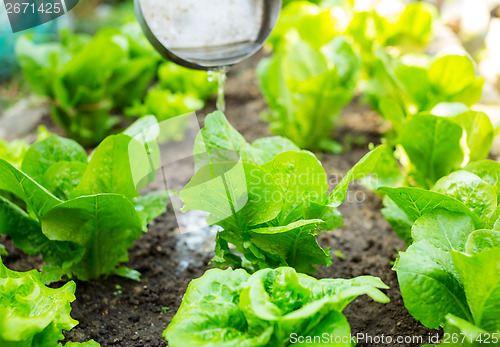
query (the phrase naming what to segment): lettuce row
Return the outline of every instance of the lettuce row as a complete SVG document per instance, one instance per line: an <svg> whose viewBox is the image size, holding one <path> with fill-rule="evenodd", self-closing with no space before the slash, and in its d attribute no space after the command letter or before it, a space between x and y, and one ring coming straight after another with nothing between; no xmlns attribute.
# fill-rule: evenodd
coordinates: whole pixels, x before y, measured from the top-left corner
<svg viewBox="0 0 500 347"><path fill-rule="evenodd" d="M163 62L158 69L158 83L148 91L143 101L136 100L132 107L126 109L125 114L129 116L137 116L142 117L148 115L154 115L160 122L173 117L202 109L205 105L205 101L211 96L216 93L217 84L214 78L209 79L207 72L188 69L175 64L171 62Z"/></svg>
<svg viewBox="0 0 500 347"><path fill-rule="evenodd" d="M70 330L79 323L70 317L71 302L75 300L75 291L76 287L73 281L67 282L63 287L56 289L46 287L42 282L41 275L35 269L28 272L17 272L7 269L0 259L0 345L7 347L56 347L63 346L57 342L65 338L61 330ZM81 346L96 347L100 345L92 340L85 343L66 343L65 346Z"/></svg>
<svg viewBox="0 0 500 347"><path fill-rule="evenodd" d="M402 252L394 267L397 273L405 305L414 317L430 328L444 327L446 332L456 332L470 334L476 336L482 332L500 332L500 195L500 163L485 160L474 163L439 180L431 191L415 188L381 188L406 215L411 234L407 236L409 246L406 252ZM474 341L469 341L469 345L474 345Z"/></svg>
<svg viewBox="0 0 500 347"><path fill-rule="evenodd" d="M25 77L35 93L50 99L52 108L51 116L56 123L64 129L66 133L85 146L92 146L100 142L119 121L118 117L111 115L111 111L131 105L134 100L140 98L155 74L158 56L143 40L137 39L140 28L127 25L120 29L110 28L100 30L93 38L82 34L64 35L61 43L36 44L25 36L16 42L16 54ZM101 54L105 50L105 55Z"/></svg>
<svg viewBox="0 0 500 347"><path fill-rule="evenodd" d="M426 57L415 59L411 56L393 59L385 51L380 50L375 53L376 57L372 74L369 80L363 88L364 97L368 99L374 109L379 110L384 117L394 123L384 104L388 102L393 103L399 107L401 112L406 116L425 111L429 112L440 103L462 103L469 107L478 102L482 94L484 79L477 76L473 62L466 55L448 55L438 56L433 59Z"/></svg>
<svg viewBox="0 0 500 347"><path fill-rule="evenodd" d="M0 196L0 234L8 234L13 240L15 245L30 255L42 254L47 266L47 277L54 281L64 275L82 280L95 279L112 274L138 279L139 272L122 267L118 265L128 260L127 250L143 231L147 231L147 223L163 212L166 205L166 196L155 195L139 197L137 190L138 182L137 171L133 167L144 168L149 161L143 145L131 136L124 134L109 136L96 149L88 162L86 151L74 141L53 135L32 145L26 154L20 170L0 158L0 191L8 192L22 201L22 206L15 201Z"/></svg>
<svg viewBox="0 0 500 347"><path fill-rule="evenodd" d="M177 313L163 335L171 346L285 346L290 345L290 337L293 332L306 336L315 335L320 336L325 333L343 337L350 335L349 323L342 313L343 309L358 296L365 294L378 302L385 303L390 300L379 289L389 289L379 278L364 276L349 280L339 279L326 279L318 280L303 274L297 273L293 268L282 267L275 269L264 269L250 275L242 269L212 269L190 283ZM349 341L337 346L354 346ZM315 347L324 344L310 344Z"/></svg>
<svg viewBox="0 0 500 347"><path fill-rule="evenodd" d="M331 41L336 35L343 34L352 37L362 54L365 65L369 66L375 49L381 47L391 47L393 52L395 47L400 54L409 52L422 51L433 36L433 25L437 15L437 11L435 7L429 4L420 2L407 4L401 1L399 10L391 16L383 16L377 7L363 10L355 10L349 1L283 1L284 6L277 25L267 43L276 48L282 42L291 31L295 31L305 40L317 45ZM322 28L317 31L313 28Z"/></svg>
<svg viewBox="0 0 500 347"><path fill-rule="evenodd" d="M269 267L290 266L301 272L312 273L316 271L314 265L331 265L331 257L328 250L321 249L315 237L322 230L331 230L341 225L342 219L336 208L345 200L349 182L366 176L374 170L385 148L379 147L367 155L351 170L329 196L328 191L327 175L320 163L312 153L298 150L290 141L277 137L262 139L250 144L229 124L222 113L216 112L206 117L205 126L196 139L194 153L196 169L195 175L179 194L184 204L183 211L201 210L209 213L207 223L223 227L216 237L216 254L212 261L218 267L232 266L238 268L244 268L250 272Z"/></svg>

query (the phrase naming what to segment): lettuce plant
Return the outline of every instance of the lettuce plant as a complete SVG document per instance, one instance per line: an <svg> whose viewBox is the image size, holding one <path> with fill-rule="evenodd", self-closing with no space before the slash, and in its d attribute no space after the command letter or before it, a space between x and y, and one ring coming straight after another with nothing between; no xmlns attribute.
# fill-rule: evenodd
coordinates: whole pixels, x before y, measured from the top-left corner
<svg viewBox="0 0 500 347"><path fill-rule="evenodd" d="M328 250L321 249L315 237L322 229L331 230L341 224L341 217L336 208L345 200L349 182L367 175L373 171L384 148L378 148L366 156L355 166L329 196L326 172L312 153L301 151L288 140L278 137L264 138L249 144L227 121L221 112L217 112L208 116L195 144L195 160L197 171L191 180L180 193L180 197L185 204L183 210L201 210L209 213L207 223L223 227L216 237L216 253L212 263L219 267L231 266L246 269L251 272L268 267L290 266L301 272L311 273L316 271L313 265L331 265L331 257Z"/></svg>
<svg viewBox="0 0 500 347"><path fill-rule="evenodd" d="M119 121L119 118L110 116L113 109L121 109L131 104L135 99L140 98L155 74L158 57L149 49L144 47L130 36L126 28L122 30L109 28L101 30L93 39L80 35L69 35L60 43L35 44L25 37L19 39L16 46L16 53L26 79L30 84L34 92L51 100L53 120L73 138L85 146L91 146L100 142Z"/></svg>
<svg viewBox="0 0 500 347"><path fill-rule="evenodd" d="M27 272L17 272L7 269L0 259L0 345L4 347L56 347L63 346L57 342L65 338L61 330L70 330L79 323L70 316L71 302L75 300L75 284L72 280L59 289L47 288L42 282L40 274L35 270ZM91 340L85 343L68 343L64 346L79 346L96 347L101 345Z"/></svg>
<svg viewBox="0 0 500 347"><path fill-rule="evenodd" d="M20 170L0 158L0 188L22 200L25 206L18 206L15 202L0 196L0 234L8 234L17 246L30 255L42 254L50 273L54 273L56 279L63 275L84 280L95 279L112 274L138 279L139 273L124 267L118 268L119 264L128 261L127 250L147 227L147 223L166 208L166 196L139 196L137 191L138 181L133 167L143 168L149 163L143 144L133 138L133 128L127 134L120 134L107 137L96 149L88 162L86 151L75 141L52 135L32 145L26 154ZM131 158L132 148L138 149Z"/></svg>
<svg viewBox="0 0 500 347"><path fill-rule="evenodd" d="M478 165L494 165L482 160L488 156L495 135L495 131L488 116L484 113L469 110L449 117L440 116L424 113L409 117L404 122L400 130L400 136L394 141L397 143L396 150L392 155L390 151L385 154L386 164L377 172L383 184L396 185L402 182L406 185L420 187L428 189L433 187L438 180L457 170L467 170ZM410 232L409 223L405 213L392 202L390 197L385 196L384 203L383 215L400 237L408 243L410 239ZM398 158L403 169L404 177L395 162L393 156Z"/></svg>
<svg viewBox="0 0 500 347"><path fill-rule="evenodd" d="M354 346L350 338L350 325L341 311L359 295L367 294L377 302L387 303L389 299L379 290L388 288L379 278L364 276L349 280L339 279L326 279L318 280L303 274L296 273L293 268L282 267L275 269L263 269L251 275L241 269L210 269L200 278L193 280L189 285L180 308L163 335L168 340L169 346L287 346L293 344L294 333L304 336L327 336L332 339L325 344L335 343L335 337L344 339L337 346ZM317 339L310 346L323 346Z"/></svg>
<svg viewBox="0 0 500 347"><path fill-rule="evenodd" d="M257 71L261 89L270 108L268 118L271 123L271 130L276 134L287 137L301 148L340 151L340 146L329 139L333 124L343 107L351 101L357 81L360 64L359 58L345 38L340 36L317 47L304 40L297 35L289 35L284 43L274 53L272 57L262 60Z"/></svg>
<svg viewBox="0 0 500 347"><path fill-rule="evenodd" d="M449 331L477 335L481 332L494 333L500 331L499 307L500 283L500 183L500 163L486 160L474 163L439 180L430 191L417 188L381 188L406 215L411 234L407 238L410 245L406 252L402 252L394 268L397 272L403 298L410 313L427 327L436 328L443 326Z"/></svg>

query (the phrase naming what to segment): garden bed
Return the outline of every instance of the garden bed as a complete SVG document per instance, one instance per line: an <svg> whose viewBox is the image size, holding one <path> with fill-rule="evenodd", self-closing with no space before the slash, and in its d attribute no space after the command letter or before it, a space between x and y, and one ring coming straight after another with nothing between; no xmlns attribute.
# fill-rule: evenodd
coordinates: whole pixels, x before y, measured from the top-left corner
<svg viewBox="0 0 500 347"><path fill-rule="evenodd" d="M178 228L174 213L170 208L167 213L154 221L129 252L130 258L129 266L141 272L143 277L140 283L114 276L102 281L77 282L76 300L72 305L72 317L81 323L65 335L71 341L85 341L93 339L105 346L168 346L161 335L178 309L189 282L193 279L201 276L209 266L190 265L183 271L179 264L187 256L178 245ZM362 333L373 336L421 335L425 337L435 332L420 325L405 309L399 290L396 275L390 268L398 250L404 250L404 243L393 232L381 214L382 202L374 193L355 183L350 188L350 198L339 209L343 215L345 226L330 232L323 232L319 238L320 245L339 252L333 256L333 265L319 270L315 277L322 278L336 277L351 278L362 275L379 276L391 289L385 291L392 301L387 304L375 303L366 296L360 297L346 309L345 313L350 323L353 334ZM260 119L260 113L267 108L259 92L255 75L255 68L262 55L261 54L231 69L227 87L227 116L232 125L250 141L269 135L267 124ZM332 185L356 163L368 150L368 142L380 143L379 117L356 100L343 110L340 127L335 138L353 148L339 155L323 154L319 156ZM13 246L12 242L1 235L0 243L4 243L9 254L3 261L10 269L19 270L41 269L41 257L29 258ZM207 264L212 255L191 253L203 264ZM213 110L212 105L197 114L204 115ZM355 144L358 137L367 139L364 144ZM422 344L405 344L401 346L419 346ZM375 345L359 343L359 347Z"/></svg>

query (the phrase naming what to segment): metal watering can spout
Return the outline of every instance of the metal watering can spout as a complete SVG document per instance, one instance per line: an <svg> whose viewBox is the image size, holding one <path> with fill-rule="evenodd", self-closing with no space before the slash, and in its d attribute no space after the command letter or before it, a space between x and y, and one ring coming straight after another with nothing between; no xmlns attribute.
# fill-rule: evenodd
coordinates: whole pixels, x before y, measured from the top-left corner
<svg viewBox="0 0 500 347"><path fill-rule="evenodd" d="M254 54L263 46L277 22L281 8L281 0L134 0L136 12L142 28L150 42L162 56L178 64L189 68L203 70L210 70L223 66L233 65Z"/></svg>

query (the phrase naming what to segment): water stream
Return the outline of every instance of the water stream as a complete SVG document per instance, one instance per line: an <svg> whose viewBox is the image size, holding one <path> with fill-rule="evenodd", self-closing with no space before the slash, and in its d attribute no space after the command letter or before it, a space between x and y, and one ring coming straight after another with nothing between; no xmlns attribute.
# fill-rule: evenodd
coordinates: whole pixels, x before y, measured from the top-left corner
<svg viewBox="0 0 500 347"><path fill-rule="evenodd" d="M217 68L218 85L217 104L216 102L217 110L223 113L225 112L226 105L225 102L225 87L227 76L227 72L229 68L228 66L221 66Z"/></svg>

